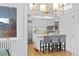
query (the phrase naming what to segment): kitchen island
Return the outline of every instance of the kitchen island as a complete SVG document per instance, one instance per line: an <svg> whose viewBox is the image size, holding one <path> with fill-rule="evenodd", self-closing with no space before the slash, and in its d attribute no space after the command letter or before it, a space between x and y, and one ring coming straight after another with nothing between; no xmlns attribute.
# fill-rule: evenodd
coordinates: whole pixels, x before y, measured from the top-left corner
<svg viewBox="0 0 79 59"><path fill-rule="evenodd" d="M34 48L40 51L40 41L44 39L44 36L49 36L50 37L55 36L66 35L64 34L51 34L53 35L47 34L41 34L35 33L33 43L34 41Z"/></svg>

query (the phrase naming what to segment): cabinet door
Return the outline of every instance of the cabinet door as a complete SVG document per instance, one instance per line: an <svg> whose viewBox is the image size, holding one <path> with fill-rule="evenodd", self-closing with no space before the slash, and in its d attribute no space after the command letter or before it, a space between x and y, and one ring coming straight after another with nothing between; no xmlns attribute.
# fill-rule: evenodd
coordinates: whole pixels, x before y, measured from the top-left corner
<svg viewBox="0 0 79 59"><path fill-rule="evenodd" d="M73 32L74 38L73 36L72 45L73 52L72 50L74 56L75 55L79 55L79 10L72 12L74 13L73 16L74 14L74 18L73 22L74 20Z"/></svg>
<svg viewBox="0 0 79 59"><path fill-rule="evenodd" d="M70 51L70 53L72 49L71 48L71 43L72 37L72 33L73 21L73 14L71 10L70 12L66 13L60 17L59 27L60 29L60 34L66 34L66 50Z"/></svg>

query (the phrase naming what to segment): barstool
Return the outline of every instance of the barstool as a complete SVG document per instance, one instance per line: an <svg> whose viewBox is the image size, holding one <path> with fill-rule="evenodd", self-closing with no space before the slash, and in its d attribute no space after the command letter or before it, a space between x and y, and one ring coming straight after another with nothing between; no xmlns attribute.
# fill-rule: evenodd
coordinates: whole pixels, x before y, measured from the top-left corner
<svg viewBox="0 0 79 59"><path fill-rule="evenodd" d="M51 38L51 45L52 49L50 50L55 51L53 50L59 51L60 50L60 46L61 44L59 40L59 36L57 35L53 36Z"/></svg>
<svg viewBox="0 0 79 59"><path fill-rule="evenodd" d="M60 35L60 36L61 48L62 49L66 50L66 35Z"/></svg>
<svg viewBox="0 0 79 59"><path fill-rule="evenodd" d="M50 38L49 37L51 36L44 36L44 39L40 41L40 52L42 48L43 49L43 53L46 51L44 50L48 50L50 53Z"/></svg>

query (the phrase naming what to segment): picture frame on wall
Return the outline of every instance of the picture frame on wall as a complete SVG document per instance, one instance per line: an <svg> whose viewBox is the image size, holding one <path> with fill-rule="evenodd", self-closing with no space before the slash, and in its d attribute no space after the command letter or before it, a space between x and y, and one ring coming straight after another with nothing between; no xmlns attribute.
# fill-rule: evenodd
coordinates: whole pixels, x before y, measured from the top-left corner
<svg viewBox="0 0 79 59"><path fill-rule="evenodd" d="M17 30L17 9L13 7L8 7L0 6L0 35L1 33L0 38L11 37L17 37L17 32L16 34Z"/></svg>

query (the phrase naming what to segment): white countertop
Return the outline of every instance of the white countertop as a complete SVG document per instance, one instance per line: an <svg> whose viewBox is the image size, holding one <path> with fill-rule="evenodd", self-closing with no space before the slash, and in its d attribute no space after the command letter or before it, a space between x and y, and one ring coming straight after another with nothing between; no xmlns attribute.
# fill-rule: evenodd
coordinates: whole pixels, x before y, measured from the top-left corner
<svg viewBox="0 0 79 59"><path fill-rule="evenodd" d="M49 36L61 35L66 35L64 34L37 34L38 37Z"/></svg>

